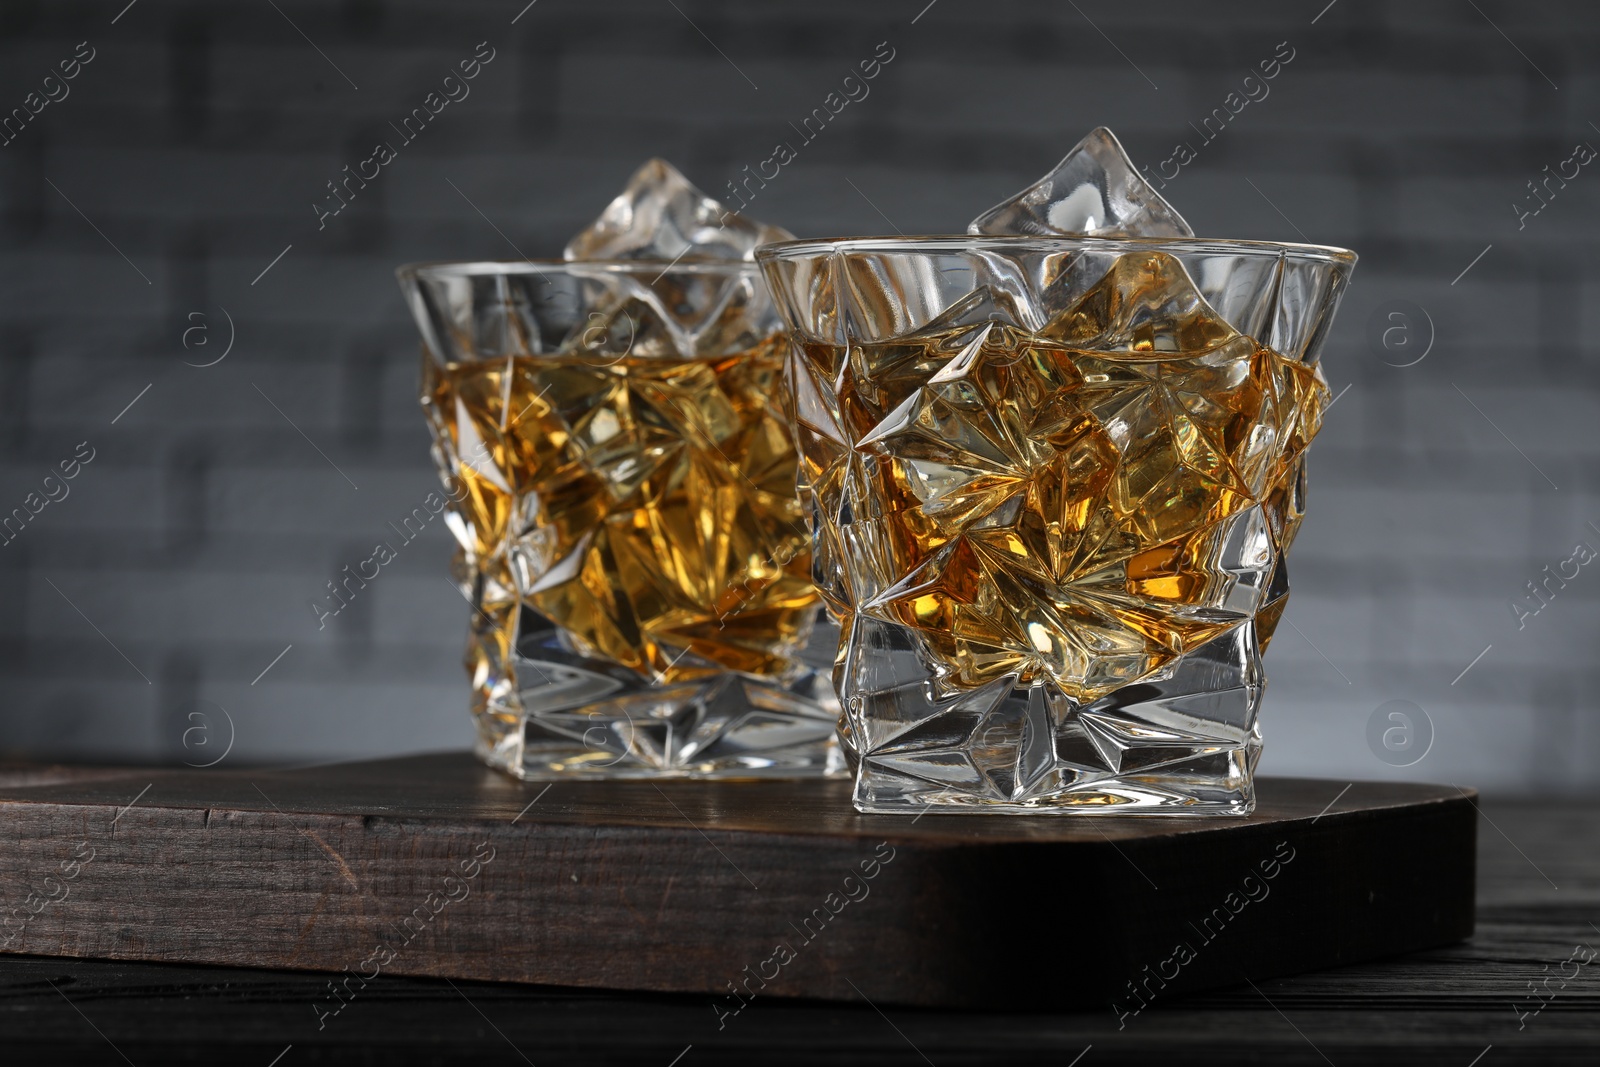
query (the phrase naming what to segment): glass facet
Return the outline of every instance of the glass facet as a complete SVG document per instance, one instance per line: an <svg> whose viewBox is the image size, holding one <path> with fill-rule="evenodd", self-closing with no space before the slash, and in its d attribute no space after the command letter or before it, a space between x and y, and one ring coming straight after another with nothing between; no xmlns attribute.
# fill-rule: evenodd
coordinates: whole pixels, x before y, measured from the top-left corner
<svg viewBox="0 0 1600 1067"><path fill-rule="evenodd" d="M854 773L856 808L870 812L919 811L938 806L1009 812L1248 813L1261 741L1256 721L1265 680L1260 661L1288 600L1286 554L1305 511L1304 455L1329 399L1316 356L1355 257L1335 248L1180 239L968 236L782 243L757 252L793 334L788 367L803 494L814 537L813 578L844 633L833 676L842 704L839 734Z"/></svg>
<svg viewBox="0 0 1600 1067"><path fill-rule="evenodd" d="M796 493L797 457L784 409L782 371L787 343L758 270L752 262L685 260L677 265L643 260L416 265L398 272L425 342L422 403L434 435L434 455L453 497L448 519L458 542L453 576L473 606L467 657L481 755L491 764L526 778L806 776L837 772L844 766L832 733L838 709L825 674L838 639L809 580L810 540Z"/></svg>

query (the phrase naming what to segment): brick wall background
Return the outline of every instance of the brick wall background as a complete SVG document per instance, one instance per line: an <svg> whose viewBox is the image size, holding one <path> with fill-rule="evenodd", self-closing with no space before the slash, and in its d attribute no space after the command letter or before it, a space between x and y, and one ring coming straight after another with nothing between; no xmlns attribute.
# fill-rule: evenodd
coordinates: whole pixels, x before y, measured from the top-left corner
<svg viewBox="0 0 1600 1067"><path fill-rule="evenodd" d="M321 632L306 604L343 565L361 559L435 484L415 395L417 344L391 272L405 260L553 255L648 155L665 155L711 193L756 162L883 40L895 60L765 191L751 211L802 234L958 231L973 214L1039 176L1091 126L1111 125L1139 162L1157 166L1183 140L1197 152L1165 192L1202 235L1314 241L1356 248L1363 258L1324 357L1338 400L1311 458L1311 516L1295 549L1293 606L1269 657L1265 771L1348 777L1420 777L1507 790L1590 790L1600 783L1600 730L1595 713L1600 566L1586 567L1520 628L1510 603L1582 541L1600 549L1595 329L1600 328L1600 167L1582 167L1535 216L1527 184L1600 137L1600 10L1572 2L1032 3L960 0L709 2L705 0L269 3L8 1L0 10L0 110L15 107L85 40L95 57L0 153L0 513L9 512L84 440L95 458L0 554L0 748L13 754L203 762L219 754L233 722L232 761L317 760L467 744L464 679L459 664L467 607L445 580L448 534L436 524ZM311 205L483 40L496 51L464 101L452 104L322 231ZM1413 767L1391 768L1368 742L1369 718L1394 699L1419 707L1432 727L1432 749ZM1283 42L1294 57L1210 144L1192 129Z"/></svg>

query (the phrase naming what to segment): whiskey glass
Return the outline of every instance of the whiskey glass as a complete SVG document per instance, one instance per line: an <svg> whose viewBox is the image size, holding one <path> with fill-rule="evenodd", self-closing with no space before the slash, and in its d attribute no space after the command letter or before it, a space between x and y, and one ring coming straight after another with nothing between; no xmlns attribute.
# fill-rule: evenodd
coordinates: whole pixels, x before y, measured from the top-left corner
<svg viewBox="0 0 1600 1067"><path fill-rule="evenodd" d="M802 777L842 772L843 761L833 737L837 706L826 674L838 642L810 580L810 540L796 491L797 457L785 412L781 371L788 340L753 261L665 262L636 259L413 264L397 272L423 339L422 404L433 435L433 454L451 496L446 518L456 539L453 578L473 607L466 656L479 756L492 766L529 780L598 777Z"/></svg>
<svg viewBox="0 0 1600 1067"><path fill-rule="evenodd" d="M979 812L1056 813L1246 814L1253 809L1264 652L1288 602L1286 555L1305 514L1305 453L1329 400L1317 356L1356 256L1331 247L1177 238L957 236L781 242L756 252L792 336L787 372L817 587L843 632L833 677L841 703L839 737L854 776L854 805L863 812L915 812L941 807Z"/></svg>

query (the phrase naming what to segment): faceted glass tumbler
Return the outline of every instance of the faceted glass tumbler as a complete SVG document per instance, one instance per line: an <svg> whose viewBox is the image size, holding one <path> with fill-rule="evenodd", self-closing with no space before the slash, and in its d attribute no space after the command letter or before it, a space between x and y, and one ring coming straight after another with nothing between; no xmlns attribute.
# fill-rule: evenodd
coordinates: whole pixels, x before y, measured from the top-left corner
<svg viewBox="0 0 1600 1067"><path fill-rule="evenodd" d="M1265 681L1260 660L1288 600L1286 555L1305 512L1304 456L1330 397L1316 358L1356 256L1339 248L1199 240L966 236L776 243L757 253L793 337L787 367L817 587L844 631L833 674L842 709L838 732L855 777L854 805L863 812L915 812L938 806L995 812L1247 814L1254 807L1253 772L1262 745L1256 721Z"/></svg>
<svg viewBox="0 0 1600 1067"><path fill-rule="evenodd" d="M521 778L813 776L844 771L834 732L838 708L826 675L838 640L810 580L810 540L796 491L797 457L785 411L782 375L787 339L755 264L735 261L449 263L406 266L397 273L423 337L423 403L450 498L447 519L458 542L453 578L473 607L466 660L481 758Z"/></svg>

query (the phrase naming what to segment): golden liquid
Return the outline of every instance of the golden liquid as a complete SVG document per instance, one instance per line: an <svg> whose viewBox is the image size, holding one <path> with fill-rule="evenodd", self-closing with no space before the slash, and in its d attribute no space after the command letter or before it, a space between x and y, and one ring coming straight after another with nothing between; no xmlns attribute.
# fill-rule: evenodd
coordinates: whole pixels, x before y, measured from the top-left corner
<svg viewBox="0 0 1600 1067"><path fill-rule="evenodd" d="M966 689L1015 673L1021 685L1048 678L1074 699L1090 700L1152 673L1246 616L1222 561L1230 518L1258 505L1269 531L1254 559L1281 559L1302 517L1302 454L1319 425L1329 393L1319 371L1238 334L1205 305L1175 259L1158 253L1125 254L1102 282L1036 332L985 317L982 290L912 338L850 347L806 342L796 361L796 406L807 473L823 517L819 574L851 570L854 588L824 588L832 606L847 620L857 611L911 628L941 665L947 682ZM1263 646L1277 624L1287 594L1274 594L1254 604Z"/></svg>
<svg viewBox="0 0 1600 1067"><path fill-rule="evenodd" d="M750 349L709 358L599 357L584 353L531 356L430 367L426 401L436 434L469 492L460 508L474 543L463 561L487 578L479 604L500 629L501 657L519 597L561 627L582 652L603 656L662 682L702 676L711 670L696 657L729 669L769 675L784 674L815 613L816 594L809 579L809 543L795 489L797 460L783 407L782 368L788 341L779 336Z"/></svg>

